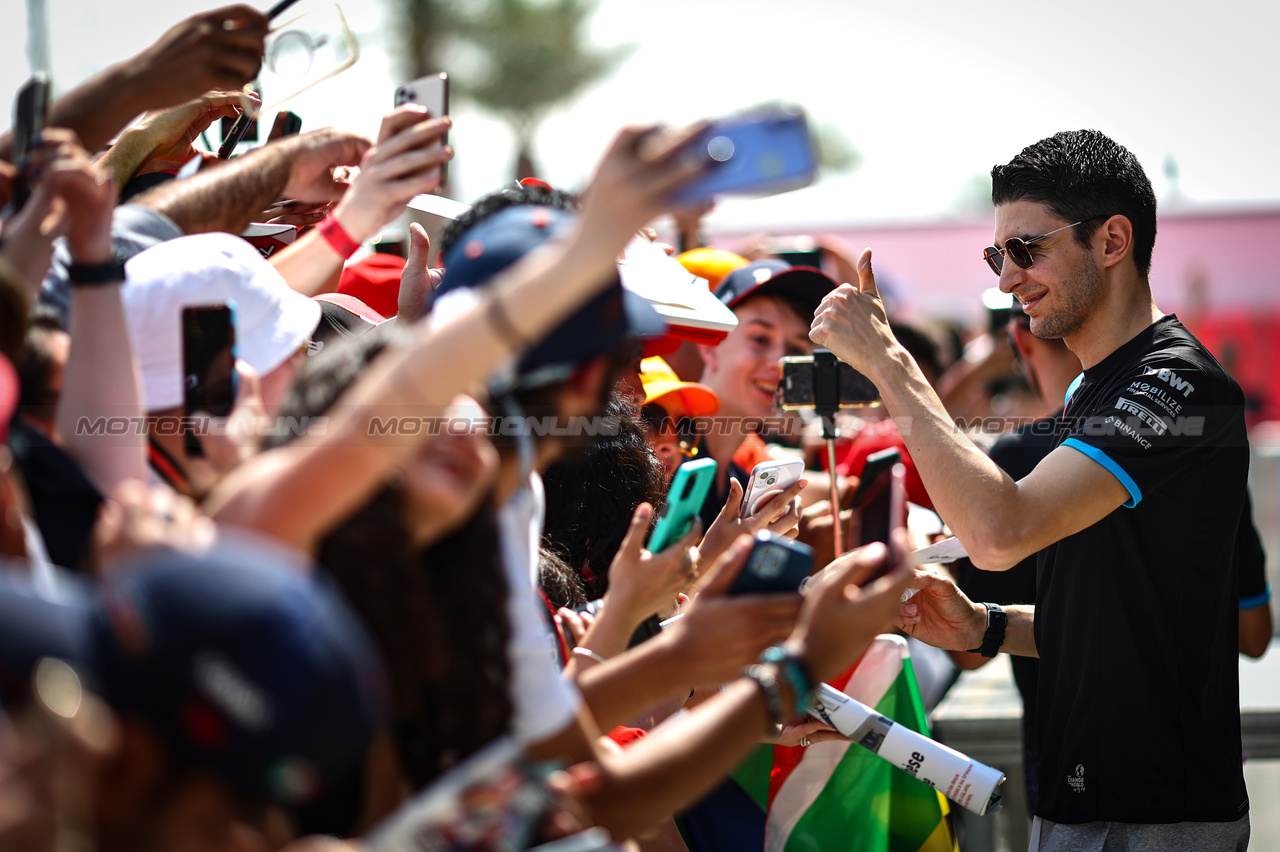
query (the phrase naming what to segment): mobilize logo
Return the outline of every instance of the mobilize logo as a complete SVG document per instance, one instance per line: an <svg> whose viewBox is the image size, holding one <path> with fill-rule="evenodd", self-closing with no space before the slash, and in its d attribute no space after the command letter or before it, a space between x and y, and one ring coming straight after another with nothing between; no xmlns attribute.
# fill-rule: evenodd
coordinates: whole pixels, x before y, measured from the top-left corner
<svg viewBox="0 0 1280 852"><path fill-rule="evenodd" d="M1171 369L1165 368L1157 369L1153 368L1148 370L1143 376L1154 376L1169 385L1175 390L1182 391L1184 398L1189 397L1195 390L1194 386L1188 381L1179 377Z"/></svg>
<svg viewBox="0 0 1280 852"><path fill-rule="evenodd" d="M1074 776L1067 776L1067 782L1072 791L1076 793L1085 793L1084 768L1082 764L1077 764Z"/></svg>

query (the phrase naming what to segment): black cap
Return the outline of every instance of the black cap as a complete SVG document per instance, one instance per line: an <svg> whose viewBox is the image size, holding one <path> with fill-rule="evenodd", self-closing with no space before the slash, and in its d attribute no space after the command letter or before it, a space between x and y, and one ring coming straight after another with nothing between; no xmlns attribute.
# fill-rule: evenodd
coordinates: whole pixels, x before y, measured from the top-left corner
<svg viewBox="0 0 1280 852"><path fill-rule="evenodd" d="M809 307L808 315L811 320L825 296L837 286L835 281L816 268L790 265L783 261L765 258L734 270L724 277L714 291L714 295L731 308L753 296L763 294L783 295L794 301Z"/></svg>

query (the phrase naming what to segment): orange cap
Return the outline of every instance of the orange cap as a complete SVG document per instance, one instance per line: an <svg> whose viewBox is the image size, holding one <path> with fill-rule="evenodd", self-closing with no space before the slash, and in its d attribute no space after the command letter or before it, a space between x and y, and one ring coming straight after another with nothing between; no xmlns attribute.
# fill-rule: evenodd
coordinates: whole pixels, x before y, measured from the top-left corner
<svg viewBox="0 0 1280 852"><path fill-rule="evenodd" d="M656 402L664 407L672 418L707 416L715 414L720 408L720 400L713 390L702 384L681 381L661 356L642 359L640 376L645 392L645 404Z"/></svg>
<svg viewBox="0 0 1280 852"><path fill-rule="evenodd" d="M675 256L676 260L680 262L686 270L696 276L708 280L709 288L713 291L723 278L735 269L746 266L749 262L746 258L726 250L709 247L701 247L684 252Z"/></svg>

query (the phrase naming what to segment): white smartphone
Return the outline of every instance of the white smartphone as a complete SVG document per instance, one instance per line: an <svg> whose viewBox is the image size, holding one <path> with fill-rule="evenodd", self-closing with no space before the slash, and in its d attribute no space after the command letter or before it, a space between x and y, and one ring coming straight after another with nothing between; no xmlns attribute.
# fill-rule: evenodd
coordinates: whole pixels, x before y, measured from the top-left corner
<svg viewBox="0 0 1280 852"><path fill-rule="evenodd" d="M400 86L395 91L394 106L398 107L405 103L414 103L425 107L432 117L440 117L448 114L449 77L446 71L422 77ZM442 185L447 178L447 164L441 167L441 179ZM447 134L441 139L441 144L447 144L448 138Z"/></svg>
<svg viewBox="0 0 1280 852"><path fill-rule="evenodd" d="M448 90L449 78L445 71L419 78L398 87L395 92L394 105L397 107L405 103L414 103L426 107L433 117L439 117L448 114Z"/></svg>
<svg viewBox="0 0 1280 852"><path fill-rule="evenodd" d="M753 469L746 487L740 510L740 518L746 518L755 514L770 499L799 480L804 475L804 460L799 458L767 460L756 465Z"/></svg>

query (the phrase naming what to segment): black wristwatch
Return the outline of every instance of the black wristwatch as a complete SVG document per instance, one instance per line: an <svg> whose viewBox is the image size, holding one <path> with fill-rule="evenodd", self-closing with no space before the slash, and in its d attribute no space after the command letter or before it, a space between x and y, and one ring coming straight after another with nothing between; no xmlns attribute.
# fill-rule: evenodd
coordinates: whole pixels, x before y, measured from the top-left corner
<svg viewBox="0 0 1280 852"><path fill-rule="evenodd" d="M114 259L106 263L98 264L79 264L74 262L67 267L68 279L73 286L101 286L116 283L123 282L125 278L125 261Z"/></svg>
<svg viewBox="0 0 1280 852"><path fill-rule="evenodd" d="M987 610L987 626L981 647L969 650L968 653L979 653L985 657L991 658L997 654L1005 638L1008 620L1007 614L999 604L983 602Z"/></svg>

